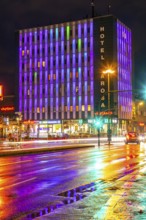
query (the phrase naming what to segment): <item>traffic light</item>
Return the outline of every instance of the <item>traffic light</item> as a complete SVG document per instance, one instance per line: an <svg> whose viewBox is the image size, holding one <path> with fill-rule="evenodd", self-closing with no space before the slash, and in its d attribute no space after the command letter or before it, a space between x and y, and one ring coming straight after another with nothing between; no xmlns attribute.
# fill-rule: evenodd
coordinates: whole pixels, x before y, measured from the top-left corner
<svg viewBox="0 0 146 220"><path fill-rule="evenodd" d="M97 128L101 128L103 126L103 122L101 117L99 117L95 119L95 127Z"/></svg>

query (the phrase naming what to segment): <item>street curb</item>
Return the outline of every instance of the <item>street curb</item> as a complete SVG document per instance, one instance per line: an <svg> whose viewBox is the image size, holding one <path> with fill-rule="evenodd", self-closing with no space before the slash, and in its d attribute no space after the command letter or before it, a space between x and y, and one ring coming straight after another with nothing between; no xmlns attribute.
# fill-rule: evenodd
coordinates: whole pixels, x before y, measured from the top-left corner
<svg viewBox="0 0 146 220"><path fill-rule="evenodd" d="M50 147L46 148L47 147L43 148L33 148L25 149L19 148L21 149L16 149L4 150L0 152L0 157L4 156L19 155L31 154L40 153L50 152L57 151L65 150L69 149L73 149L87 147L94 147L97 145L95 144L76 144L78 145L74 145L60 146L56 146L53 148L48 148Z"/></svg>

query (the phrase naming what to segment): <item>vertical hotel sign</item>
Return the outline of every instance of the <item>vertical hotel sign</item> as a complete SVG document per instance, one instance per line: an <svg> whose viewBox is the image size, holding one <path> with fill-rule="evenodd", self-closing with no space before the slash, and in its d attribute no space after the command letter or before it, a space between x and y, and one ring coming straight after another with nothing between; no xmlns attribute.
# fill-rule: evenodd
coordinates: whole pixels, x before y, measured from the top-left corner
<svg viewBox="0 0 146 220"><path fill-rule="evenodd" d="M105 60L105 28L104 26L100 26L99 29L99 45L100 61L102 67L102 62L106 61ZM100 75L100 80L99 78L100 84L100 111L104 111L106 106L105 96L106 90L105 76L102 72Z"/></svg>
<svg viewBox="0 0 146 220"><path fill-rule="evenodd" d="M0 84L0 101L4 100L3 99L3 85Z"/></svg>

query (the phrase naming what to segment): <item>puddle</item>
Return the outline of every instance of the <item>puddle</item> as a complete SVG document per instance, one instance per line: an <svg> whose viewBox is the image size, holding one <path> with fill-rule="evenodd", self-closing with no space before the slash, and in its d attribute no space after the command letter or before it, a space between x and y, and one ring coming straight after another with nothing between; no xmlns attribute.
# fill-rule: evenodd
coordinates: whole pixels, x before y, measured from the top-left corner
<svg viewBox="0 0 146 220"><path fill-rule="evenodd" d="M40 217L44 215L48 214L52 212L56 209L62 207L62 206L70 204L83 199L89 195L92 192L96 190L96 186L95 183L88 183L90 184L83 185L73 189L66 191L63 192L58 194L57 196L59 196L64 197L64 201L63 199L62 204L59 204L51 205L39 211L37 211L28 215L26 219L29 220L35 219L36 217Z"/></svg>

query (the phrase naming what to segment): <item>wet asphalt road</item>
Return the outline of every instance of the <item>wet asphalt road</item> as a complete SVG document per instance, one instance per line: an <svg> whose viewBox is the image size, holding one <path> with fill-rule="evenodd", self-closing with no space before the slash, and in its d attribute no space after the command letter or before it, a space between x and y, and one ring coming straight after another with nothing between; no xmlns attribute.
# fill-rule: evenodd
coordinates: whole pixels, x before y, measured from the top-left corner
<svg viewBox="0 0 146 220"><path fill-rule="evenodd" d="M146 147L143 145L130 144L121 146L111 145L110 147L106 145L101 147L70 150L41 154L7 157L0 158L0 220L28 219L28 215L51 205L61 204L64 198L60 196L60 193L91 183L101 180L105 182L112 181L114 182L132 172L146 166L146 162L145 158L146 154Z"/></svg>

